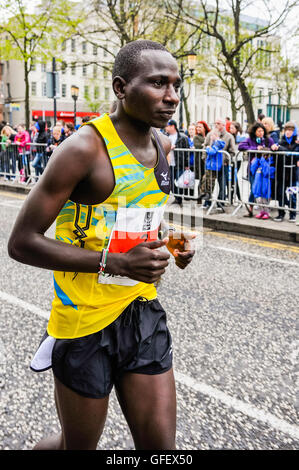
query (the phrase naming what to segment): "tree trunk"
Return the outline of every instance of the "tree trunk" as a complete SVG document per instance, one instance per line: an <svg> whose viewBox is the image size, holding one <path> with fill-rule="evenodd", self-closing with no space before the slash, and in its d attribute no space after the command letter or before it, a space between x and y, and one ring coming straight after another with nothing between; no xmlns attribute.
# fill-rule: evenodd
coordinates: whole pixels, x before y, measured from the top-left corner
<svg viewBox="0 0 299 470"><path fill-rule="evenodd" d="M29 92L29 72L28 63L26 60L24 63L24 71L25 91L25 122L26 128L28 131L30 124L30 111Z"/></svg>
<svg viewBox="0 0 299 470"><path fill-rule="evenodd" d="M252 101L251 97L245 82L243 78L239 72L236 66L234 65L233 60L228 58L228 65L229 65L234 78L237 83L240 92L242 97L242 99L245 109L248 124L252 124L254 123L256 119L255 118Z"/></svg>

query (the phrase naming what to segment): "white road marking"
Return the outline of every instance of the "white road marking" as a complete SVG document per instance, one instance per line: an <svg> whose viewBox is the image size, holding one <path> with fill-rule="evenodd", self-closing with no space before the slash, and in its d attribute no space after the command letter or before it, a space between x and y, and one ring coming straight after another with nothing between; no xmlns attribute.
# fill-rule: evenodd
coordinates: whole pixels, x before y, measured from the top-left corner
<svg viewBox="0 0 299 470"><path fill-rule="evenodd" d="M34 305L16 297L10 294L8 294L2 291L0 291L0 299L25 310L27 310L47 320L49 319L49 312L45 311L38 307Z"/></svg>
<svg viewBox="0 0 299 470"><path fill-rule="evenodd" d="M176 371L175 375L176 379L181 383L194 390L208 396L221 402L228 407L240 412L252 418L269 425L274 429L289 435L295 439L299 439L299 427L279 418L274 415L252 405L235 398L215 388L204 383L198 382L192 378Z"/></svg>
<svg viewBox="0 0 299 470"><path fill-rule="evenodd" d="M248 252L225 247L221 247L216 245L208 244L206 244L205 247L211 248L236 254L244 256L251 257L262 260L267 261L285 264L293 266L299 268L299 263L294 262L277 258L260 255Z"/></svg>
<svg viewBox="0 0 299 470"><path fill-rule="evenodd" d="M178 382L192 389L218 401L229 407L246 415L251 418L255 419L268 425L275 430L289 435L295 439L299 439L299 427L279 418L274 415L256 407L255 406L235 398L225 393L218 389L204 383L198 382L194 379L180 372L175 372L175 377ZM22 300L10 294L0 291L0 299L18 307L20 307L33 313L45 319L49 319L49 312L46 311L32 304Z"/></svg>

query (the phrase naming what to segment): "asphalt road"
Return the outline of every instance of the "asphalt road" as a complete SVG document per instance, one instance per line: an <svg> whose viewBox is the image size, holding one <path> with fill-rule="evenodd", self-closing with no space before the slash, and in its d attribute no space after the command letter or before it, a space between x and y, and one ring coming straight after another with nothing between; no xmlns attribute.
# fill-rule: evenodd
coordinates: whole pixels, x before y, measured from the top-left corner
<svg viewBox="0 0 299 470"><path fill-rule="evenodd" d="M256 449L260 450L283 449L297 449L299 444L298 409L299 402L296 393L298 342L296 335L296 315L298 311L299 246L274 243L225 233L198 230L197 251L193 263L184 271L180 271L172 261L158 289L160 301L168 313L168 322L173 338L174 360L177 390L177 448L181 450L234 449ZM53 400L53 380L50 370L39 375L29 370L29 364L46 326L52 298L52 273L47 271L19 264L8 258L6 247L9 234L24 197L0 192L0 280L0 450L29 449L44 436L58 431L59 427ZM106 426L98 448L112 450L133 449L133 443L115 395L112 391ZM53 236L53 226L49 231L49 236Z"/></svg>

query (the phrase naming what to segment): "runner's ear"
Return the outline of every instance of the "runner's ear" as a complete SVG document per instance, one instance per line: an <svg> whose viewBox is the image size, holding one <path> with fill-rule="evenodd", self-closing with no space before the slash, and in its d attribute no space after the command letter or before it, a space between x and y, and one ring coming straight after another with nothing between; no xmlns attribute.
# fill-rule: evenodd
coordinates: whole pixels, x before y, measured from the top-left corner
<svg viewBox="0 0 299 470"><path fill-rule="evenodd" d="M116 96L119 100L122 100L125 96L124 87L125 89L126 81L121 77L119 76L115 76L112 83L113 90Z"/></svg>

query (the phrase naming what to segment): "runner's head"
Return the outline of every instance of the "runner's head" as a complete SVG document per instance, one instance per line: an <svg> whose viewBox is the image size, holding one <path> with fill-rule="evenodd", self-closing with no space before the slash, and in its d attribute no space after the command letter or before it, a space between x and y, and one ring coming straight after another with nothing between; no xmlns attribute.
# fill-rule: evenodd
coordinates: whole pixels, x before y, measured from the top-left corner
<svg viewBox="0 0 299 470"><path fill-rule="evenodd" d="M112 75L114 92L118 100L118 111L124 112L132 118L144 122L147 126L164 127L173 114L179 102L178 92L181 80L178 71L177 63L174 58L167 50L164 46L153 41L143 40L139 40L127 44L120 50L116 57Z"/></svg>

